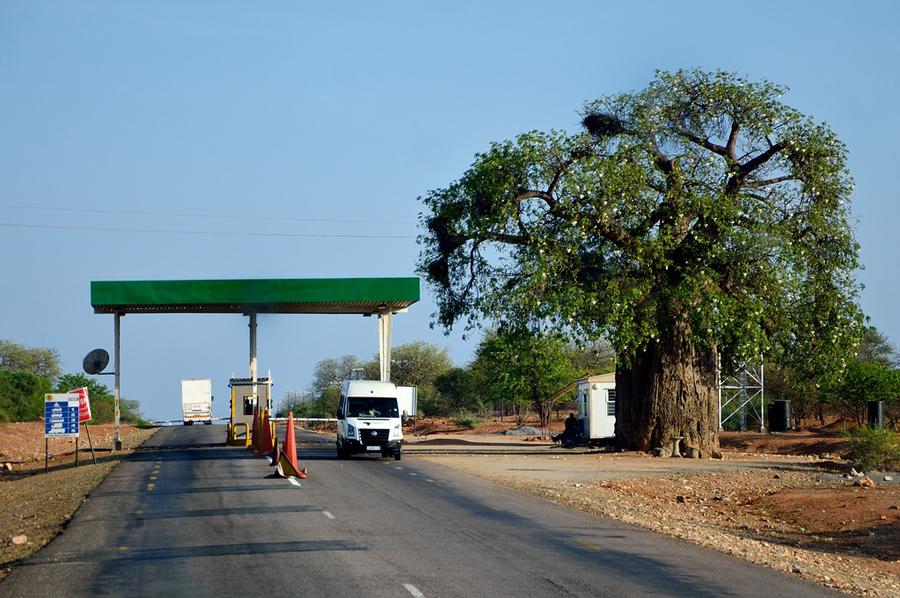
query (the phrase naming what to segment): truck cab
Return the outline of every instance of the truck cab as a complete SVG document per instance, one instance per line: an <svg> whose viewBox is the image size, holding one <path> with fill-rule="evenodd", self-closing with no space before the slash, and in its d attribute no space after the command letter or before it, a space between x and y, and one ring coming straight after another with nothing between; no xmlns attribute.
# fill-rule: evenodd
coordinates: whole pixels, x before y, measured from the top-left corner
<svg viewBox="0 0 900 598"><path fill-rule="evenodd" d="M353 454L379 454L383 457L393 456L396 461L401 459L403 438L400 413L398 408L397 389L393 383L367 380L345 380L342 384L342 391L336 416L338 421L336 445L338 459L347 459Z"/></svg>

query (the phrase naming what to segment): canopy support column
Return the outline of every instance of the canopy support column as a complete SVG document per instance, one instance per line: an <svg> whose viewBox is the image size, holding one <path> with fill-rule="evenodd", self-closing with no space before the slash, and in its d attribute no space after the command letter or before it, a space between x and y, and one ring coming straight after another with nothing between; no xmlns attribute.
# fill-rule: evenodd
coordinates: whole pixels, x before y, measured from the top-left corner
<svg viewBox="0 0 900 598"><path fill-rule="evenodd" d="M120 320L124 313L116 311L114 315L114 382L114 422L115 426L114 441L114 450L119 451L122 447L122 443L120 431L120 394L121 380L120 351Z"/></svg>
<svg viewBox="0 0 900 598"><path fill-rule="evenodd" d="M379 348L380 380L383 382L390 382L391 371L392 313L389 311L378 314L378 332Z"/></svg>
<svg viewBox="0 0 900 598"><path fill-rule="evenodd" d="M257 315L256 311L250 311L249 316L249 366L252 389L252 394L254 402L258 405L257 369ZM263 411L260 405L260 413Z"/></svg>

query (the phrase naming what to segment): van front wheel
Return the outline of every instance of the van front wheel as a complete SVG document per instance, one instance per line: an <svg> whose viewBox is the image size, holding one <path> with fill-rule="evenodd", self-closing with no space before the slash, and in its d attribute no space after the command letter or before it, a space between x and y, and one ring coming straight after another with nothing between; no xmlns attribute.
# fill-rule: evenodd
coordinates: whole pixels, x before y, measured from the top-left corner
<svg viewBox="0 0 900 598"><path fill-rule="evenodd" d="M399 451L395 453L394 454L394 460L398 461L401 460L401 452Z"/></svg>
<svg viewBox="0 0 900 598"><path fill-rule="evenodd" d="M336 449L337 453L337 458L340 460L345 460L349 458L349 453L346 451L338 444Z"/></svg>

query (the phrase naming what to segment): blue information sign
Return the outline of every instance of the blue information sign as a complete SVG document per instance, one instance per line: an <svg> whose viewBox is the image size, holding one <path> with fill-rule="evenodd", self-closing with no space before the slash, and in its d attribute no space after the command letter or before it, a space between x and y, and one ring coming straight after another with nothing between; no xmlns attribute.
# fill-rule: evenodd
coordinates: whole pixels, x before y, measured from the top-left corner
<svg viewBox="0 0 900 598"><path fill-rule="evenodd" d="M46 394L45 399L45 437L79 437L79 395L65 394Z"/></svg>

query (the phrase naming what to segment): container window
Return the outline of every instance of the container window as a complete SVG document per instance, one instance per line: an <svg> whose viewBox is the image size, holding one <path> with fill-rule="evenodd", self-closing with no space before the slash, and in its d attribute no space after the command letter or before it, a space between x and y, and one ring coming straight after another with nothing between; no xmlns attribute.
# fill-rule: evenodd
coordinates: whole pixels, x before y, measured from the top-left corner
<svg viewBox="0 0 900 598"><path fill-rule="evenodd" d="M615 416L616 393L615 389L609 389L607 392L607 416Z"/></svg>

